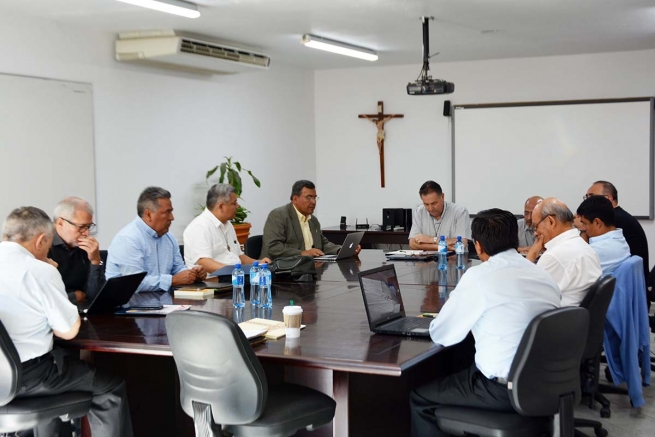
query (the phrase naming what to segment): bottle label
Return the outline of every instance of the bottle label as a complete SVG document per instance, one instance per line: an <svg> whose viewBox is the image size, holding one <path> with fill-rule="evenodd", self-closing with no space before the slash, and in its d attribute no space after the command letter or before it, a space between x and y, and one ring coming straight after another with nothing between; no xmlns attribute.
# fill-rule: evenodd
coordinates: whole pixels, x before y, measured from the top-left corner
<svg viewBox="0 0 655 437"><path fill-rule="evenodd" d="M242 286L244 283L244 277L241 275L237 275L239 276L233 276L232 281L232 285L235 286Z"/></svg>

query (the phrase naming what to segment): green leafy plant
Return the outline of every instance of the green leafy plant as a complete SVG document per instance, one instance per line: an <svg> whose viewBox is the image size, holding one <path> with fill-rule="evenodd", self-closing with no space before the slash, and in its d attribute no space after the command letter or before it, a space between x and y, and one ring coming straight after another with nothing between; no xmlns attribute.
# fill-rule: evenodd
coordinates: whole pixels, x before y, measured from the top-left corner
<svg viewBox="0 0 655 437"><path fill-rule="evenodd" d="M253 175L252 171L245 168L237 161L233 161L231 156L229 157L225 156L226 160L208 171L206 175L206 182L209 186L209 179L219 170L218 183L227 183L234 187L238 199L242 199L241 195L243 187L243 182L240 172L245 172L252 178L253 182L257 187L261 187L261 183L258 178ZM231 223L238 224L244 223L249 212L245 207L239 206L235 216Z"/></svg>

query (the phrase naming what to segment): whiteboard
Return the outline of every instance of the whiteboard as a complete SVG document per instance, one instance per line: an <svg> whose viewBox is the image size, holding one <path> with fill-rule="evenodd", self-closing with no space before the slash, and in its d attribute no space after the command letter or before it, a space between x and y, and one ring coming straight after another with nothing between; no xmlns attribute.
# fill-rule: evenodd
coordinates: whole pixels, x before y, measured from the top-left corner
<svg viewBox="0 0 655 437"><path fill-rule="evenodd" d="M68 82L39 78L0 74L0 184L2 191L0 198L0 223L15 208L22 206L37 206L50 215L58 201L67 196L76 195L84 198L95 207L95 175L92 84Z"/></svg>
<svg viewBox="0 0 655 437"><path fill-rule="evenodd" d="M619 205L636 217L653 219L653 100L649 98L591 101L541 102L489 105L455 105L453 136L453 199L474 214L481 210L496 207L522 215L525 200L534 195L560 198L575 213L588 188L597 180L607 180L617 186Z"/></svg>

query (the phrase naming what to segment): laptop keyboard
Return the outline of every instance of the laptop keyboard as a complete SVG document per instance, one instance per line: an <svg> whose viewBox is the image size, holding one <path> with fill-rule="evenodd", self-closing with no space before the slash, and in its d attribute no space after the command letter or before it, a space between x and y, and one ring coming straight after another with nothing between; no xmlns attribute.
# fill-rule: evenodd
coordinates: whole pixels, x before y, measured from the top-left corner
<svg viewBox="0 0 655 437"><path fill-rule="evenodd" d="M423 318L415 317L411 318L407 317L400 320L385 327L387 329L392 328L395 330L404 331L402 332L410 331L417 328L429 328L430 322L434 319L428 318Z"/></svg>

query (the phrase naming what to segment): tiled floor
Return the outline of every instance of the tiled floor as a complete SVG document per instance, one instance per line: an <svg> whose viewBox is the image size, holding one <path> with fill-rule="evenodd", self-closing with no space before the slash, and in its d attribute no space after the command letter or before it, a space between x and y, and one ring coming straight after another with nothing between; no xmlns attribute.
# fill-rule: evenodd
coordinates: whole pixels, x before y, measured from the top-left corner
<svg viewBox="0 0 655 437"><path fill-rule="evenodd" d="M595 410L591 410L585 405L578 405L575 411L575 417L584 418L595 420L600 420L611 437L655 437L655 373L653 373L653 381L651 386L642 388L646 404L639 412L631 408L629 399L627 395L609 394L604 395L611 401L611 417L607 419L600 418L600 405L596 404ZM655 335L651 335L651 357L655 349L655 342L653 339ZM581 431L590 436L594 436L593 429L587 428ZM605 378L603 369L601 369L601 383L607 383Z"/></svg>

